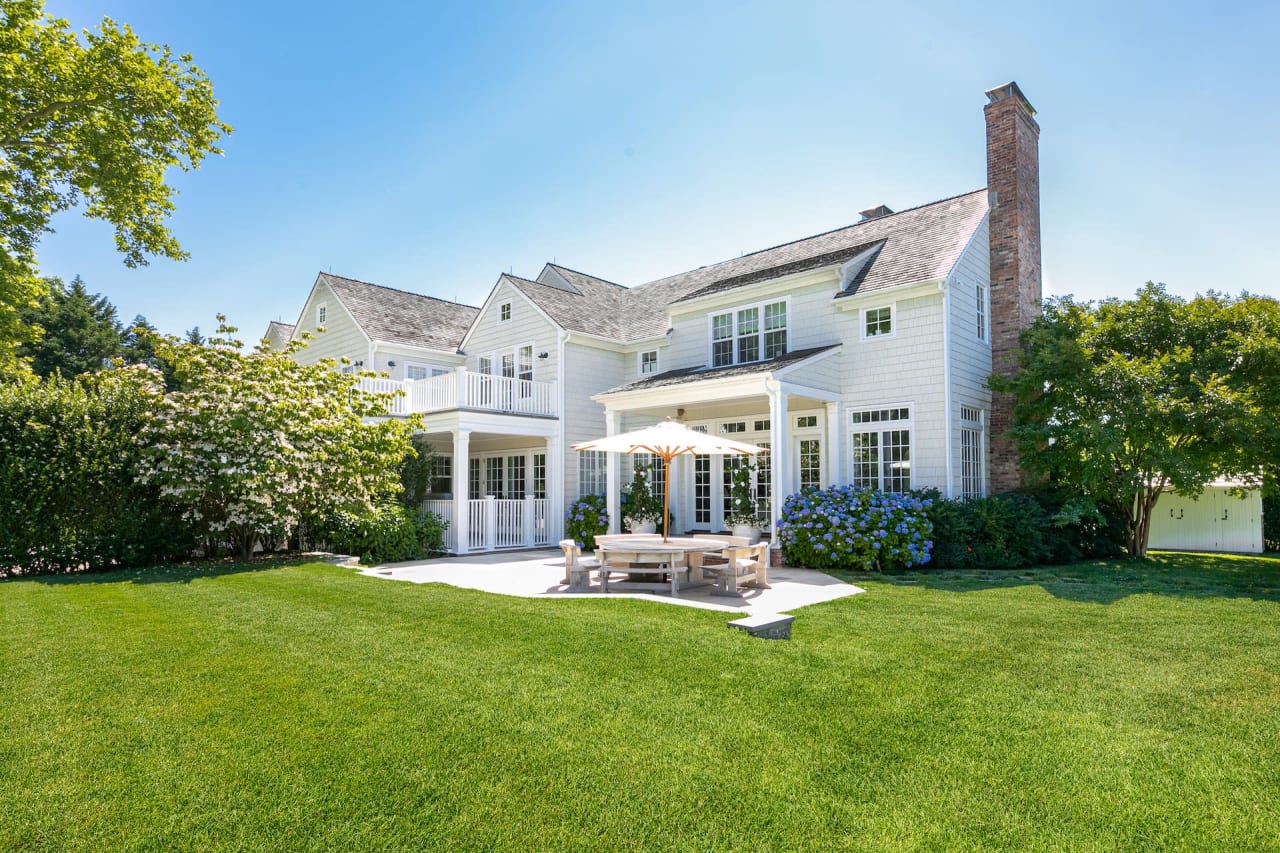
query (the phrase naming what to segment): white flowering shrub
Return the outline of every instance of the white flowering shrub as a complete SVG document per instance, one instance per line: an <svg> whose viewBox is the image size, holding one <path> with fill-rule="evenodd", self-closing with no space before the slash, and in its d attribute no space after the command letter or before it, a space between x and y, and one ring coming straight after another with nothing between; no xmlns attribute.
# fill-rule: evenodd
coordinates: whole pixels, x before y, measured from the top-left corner
<svg viewBox="0 0 1280 853"><path fill-rule="evenodd" d="M178 389L166 394L140 430L145 452L141 479L159 488L212 553L225 544L247 557L261 541L282 541L301 526L314 526L337 513L372 514L376 500L396 495L401 489L397 467L411 451L410 439L419 422L415 419L385 417L392 395L370 393L359 389L357 376L338 372L332 362L301 366L291 356L303 343L275 352L263 347L246 354L221 315L219 328L204 346L167 339L156 341L156 355L169 366Z"/></svg>

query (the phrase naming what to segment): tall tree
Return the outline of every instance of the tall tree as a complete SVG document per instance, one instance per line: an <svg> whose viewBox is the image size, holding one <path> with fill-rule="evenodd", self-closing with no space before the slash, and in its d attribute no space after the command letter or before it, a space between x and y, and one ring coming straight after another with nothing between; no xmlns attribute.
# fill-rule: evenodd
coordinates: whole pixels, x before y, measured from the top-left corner
<svg viewBox="0 0 1280 853"><path fill-rule="evenodd" d="M35 248L40 237L50 231L53 215L83 204L85 216L113 224L116 245L128 267L146 264L148 254L181 259L187 256L165 224L174 208L174 190L164 181L167 168L196 169L207 154L221 153L216 142L231 129L217 118L212 84L188 54L174 55L169 47L142 42L129 27L104 18L98 31L73 32L68 22L45 14L40 0L0 0L0 369L14 360L16 344L33 334L20 323L19 311L34 304L44 288L36 273Z"/></svg>
<svg viewBox="0 0 1280 853"><path fill-rule="evenodd" d="M1149 283L1131 300L1107 299L1098 304L1074 302L1070 297L1048 301L1043 317L1023 334L1022 372L1014 378L991 377L992 388L1015 394L1014 429L1025 468L1077 489L1086 497L1126 507L1129 554L1145 557L1151 513L1162 490L1197 495L1214 478L1229 477L1250 485L1261 485L1264 468L1276 461L1280 437L1280 305L1275 300L1245 294L1237 298L1212 293L1187 301L1169 294L1163 286Z"/></svg>
<svg viewBox="0 0 1280 853"><path fill-rule="evenodd" d="M55 373L68 377L101 369L109 360L122 354L122 331L113 305L102 294L89 294L81 277L77 276L68 288L59 278L46 279L48 291L34 309L28 309L23 315L25 322L40 328L42 333L36 341L20 346L19 355L30 359L32 371L41 376L49 376Z"/></svg>

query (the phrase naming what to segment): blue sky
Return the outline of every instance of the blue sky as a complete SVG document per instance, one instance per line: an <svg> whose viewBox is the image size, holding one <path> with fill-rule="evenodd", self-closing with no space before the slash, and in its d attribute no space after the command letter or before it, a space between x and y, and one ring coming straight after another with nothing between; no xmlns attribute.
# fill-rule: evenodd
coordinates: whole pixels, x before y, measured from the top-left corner
<svg viewBox="0 0 1280 853"><path fill-rule="evenodd" d="M1208 289L1280 294L1272 269L1280 228L1280 73L1272 57L1280 32L1276 4L1042 4L600 3L342 4L274 2L195 3L55 0L47 8L79 27L96 26L104 14L131 25L145 39L190 52L210 76L233 134L199 172L172 175L180 194L172 228L192 258L129 271L114 253L109 228L63 213L39 249L42 273L70 278L78 273L117 305L124 319L143 312L164 332L211 326L220 311L255 339L271 319L294 321L318 270L479 305L501 271L533 276L547 259L630 285L854 222L860 209L884 203L897 210L984 186L983 90L1015 78L1040 114L1045 292L1091 298L1129 294L1150 278L1185 296Z"/></svg>

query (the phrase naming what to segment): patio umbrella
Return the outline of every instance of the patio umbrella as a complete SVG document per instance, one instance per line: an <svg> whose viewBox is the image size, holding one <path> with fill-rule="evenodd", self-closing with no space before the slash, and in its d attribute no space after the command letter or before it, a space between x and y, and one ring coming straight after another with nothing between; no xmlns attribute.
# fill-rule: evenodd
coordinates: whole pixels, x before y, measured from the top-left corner
<svg viewBox="0 0 1280 853"><path fill-rule="evenodd" d="M663 484L663 522L664 542L669 539L669 502L670 464L674 457L686 454L697 455L712 454L753 455L764 452L766 448L729 439L720 438L688 428L680 423L674 422L668 417L661 423L645 428L572 445L575 451L599 451L625 454L650 453L663 459L668 471Z"/></svg>

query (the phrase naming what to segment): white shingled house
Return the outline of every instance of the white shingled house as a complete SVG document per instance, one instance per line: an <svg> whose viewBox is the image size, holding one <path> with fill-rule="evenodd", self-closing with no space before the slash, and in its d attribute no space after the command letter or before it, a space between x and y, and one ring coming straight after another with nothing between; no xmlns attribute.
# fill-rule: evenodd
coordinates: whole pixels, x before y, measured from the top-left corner
<svg viewBox="0 0 1280 853"><path fill-rule="evenodd" d="M984 386L990 372L1009 369L1019 332L1040 310L1038 126L1029 103L1013 83L987 92L988 187L897 212L879 205L852 225L632 287L549 263L532 279L502 274L480 308L320 273L289 337L319 326L326 329L299 359L349 358L353 369L384 371L388 378L368 381L405 390L393 413L419 412L440 466L429 508L450 520L449 547L458 553L552 543L561 538L564 508L581 495L606 493L616 526L619 496L630 475L631 459L572 451L571 444L672 418L699 429L770 447L754 471L763 527L770 529L785 496L805 486L850 483L893 491L935 486L948 496L980 495L1018 485L1012 449L991 437L1009 417ZM733 459L701 456L679 458L669 471L676 530L723 530Z"/></svg>

